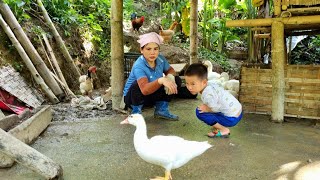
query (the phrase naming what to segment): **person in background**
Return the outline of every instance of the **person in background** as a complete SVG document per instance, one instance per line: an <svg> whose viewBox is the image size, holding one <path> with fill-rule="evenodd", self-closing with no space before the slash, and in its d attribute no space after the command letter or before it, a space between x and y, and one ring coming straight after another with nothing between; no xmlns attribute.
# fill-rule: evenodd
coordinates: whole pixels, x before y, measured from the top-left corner
<svg viewBox="0 0 320 180"><path fill-rule="evenodd" d="M181 79L176 79L180 77L175 77L175 71L169 64L165 57L159 54L160 50L160 44L162 44L163 40L157 33L153 32L139 36L140 50L142 54L135 62L132 67L130 74L126 83L123 92L125 105L133 110L130 112L133 114L137 113L142 114L142 107L145 105L155 105L154 117L158 118L162 118L170 120L177 120L180 118L178 116L170 113L169 108L169 102L174 94L178 94L178 87L176 80L181 82Z"/></svg>

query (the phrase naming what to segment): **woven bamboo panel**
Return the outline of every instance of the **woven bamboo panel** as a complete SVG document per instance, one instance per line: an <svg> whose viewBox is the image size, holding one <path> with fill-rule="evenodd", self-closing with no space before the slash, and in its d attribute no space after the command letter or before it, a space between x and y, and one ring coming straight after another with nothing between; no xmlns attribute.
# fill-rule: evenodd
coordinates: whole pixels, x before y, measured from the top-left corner
<svg viewBox="0 0 320 180"><path fill-rule="evenodd" d="M285 1L289 1L289 5L305 5L307 6L312 5L316 5L320 4L320 0L283 0L283 2Z"/></svg>
<svg viewBox="0 0 320 180"><path fill-rule="evenodd" d="M286 116L297 117L320 119L320 66L290 65L285 67L285 112ZM271 114L272 94L272 86L271 69L262 69L255 67L243 67L241 71L241 82L239 99L243 106L243 109L247 112L260 113L264 113Z"/></svg>

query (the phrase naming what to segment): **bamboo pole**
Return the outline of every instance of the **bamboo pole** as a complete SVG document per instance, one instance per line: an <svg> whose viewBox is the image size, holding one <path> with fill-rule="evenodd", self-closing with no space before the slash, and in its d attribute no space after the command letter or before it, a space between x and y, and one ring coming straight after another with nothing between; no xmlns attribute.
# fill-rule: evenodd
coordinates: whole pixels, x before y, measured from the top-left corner
<svg viewBox="0 0 320 180"><path fill-rule="evenodd" d="M3 18L8 24L15 35L15 36L21 44L24 49L24 50L28 55L32 61L41 76L46 83L56 96L63 96L63 92L54 78L50 75L50 71L46 66L42 59L29 39L18 22L8 5L6 4L1 0L0 1L0 11L3 16Z"/></svg>
<svg viewBox="0 0 320 180"><path fill-rule="evenodd" d="M67 94L71 96L71 98L76 98L75 94L71 91L69 87L60 80L55 74L51 72L52 76L56 79L58 83L60 83L61 86L66 90Z"/></svg>
<svg viewBox="0 0 320 180"><path fill-rule="evenodd" d="M41 0L37 0L38 5L42 11L45 19L49 27L52 32L55 39L59 46L61 51L62 51L63 55L66 59L67 64L74 76L74 80L78 80L80 76L80 72L76 66L66 47L64 42L56 29L49 16L46 10L43 5Z"/></svg>
<svg viewBox="0 0 320 180"><path fill-rule="evenodd" d="M34 149L22 142L0 128L0 152L1 152L14 159L19 163L32 170L38 173L47 179L62 179L62 169L60 165L56 163L52 160Z"/></svg>
<svg viewBox="0 0 320 180"><path fill-rule="evenodd" d="M57 98L38 73L36 69L25 51L19 42L16 38L8 25L4 20L1 14L0 15L0 24L6 33L17 50L22 59L31 73L37 84L39 84L41 88L47 96L52 103L58 103L59 101Z"/></svg>
<svg viewBox="0 0 320 180"><path fill-rule="evenodd" d="M58 75L57 74L53 65L47 52L46 53L46 48L43 43L42 40L43 39L39 36L38 36L42 49L43 47L44 53L54 73L54 74Z"/></svg>
<svg viewBox="0 0 320 180"><path fill-rule="evenodd" d="M55 68L59 78L64 84L68 87L67 83L64 77L57 61L51 46L47 37L45 33L43 31L42 36L49 52L51 59L50 59L52 62Z"/></svg>
<svg viewBox="0 0 320 180"><path fill-rule="evenodd" d="M198 54L198 40L197 35L198 27L197 29L198 21L198 17L197 13L198 7L198 0L190 0L190 37L190 64L197 62L198 62L197 56Z"/></svg>
<svg viewBox="0 0 320 180"><path fill-rule="evenodd" d="M272 22L277 21L281 22L285 25L308 25L312 24L317 25L315 24L320 24L320 15L315 15L313 16L302 16L283 18L274 18L256 19L236 20L229 20L226 22L226 26L229 27L248 27L267 26L271 26Z"/></svg>
<svg viewBox="0 0 320 180"><path fill-rule="evenodd" d="M272 109L271 120L277 122L283 122L284 118L284 113L285 93L285 83L284 74L285 58L285 54L284 29L284 24L281 22L276 21L272 23L272 74Z"/></svg>
<svg viewBox="0 0 320 180"><path fill-rule="evenodd" d="M276 16L280 16L281 14L281 0L274 0L274 15Z"/></svg>
<svg viewBox="0 0 320 180"><path fill-rule="evenodd" d="M120 107L122 97L122 93L124 84L124 71L123 73L124 65L124 61L123 34L123 0L112 0L111 3L111 73L112 79L111 77L112 97L112 108L115 109L119 109Z"/></svg>
<svg viewBox="0 0 320 180"><path fill-rule="evenodd" d="M320 8L318 7L309 7L305 8L293 8L287 9L287 11L293 14L303 14L307 13L309 14L316 13L320 12Z"/></svg>

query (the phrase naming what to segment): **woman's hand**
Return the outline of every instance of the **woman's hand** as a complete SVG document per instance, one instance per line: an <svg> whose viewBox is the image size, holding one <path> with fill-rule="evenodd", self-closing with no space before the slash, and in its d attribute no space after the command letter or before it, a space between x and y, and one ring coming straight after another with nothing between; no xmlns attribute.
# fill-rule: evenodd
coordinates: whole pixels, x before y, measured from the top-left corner
<svg viewBox="0 0 320 180"><path fill-rule="evenodd" d="M208 112L212 112L212 111L207 105L203 104L201 104L198 108L198 109L200 112L201 113Z"/></svg>
<svg viewBox="0 0 320 180"><path fill-rule="evenodd" d="M178 92L176 83L165 77L162 77L158 79L159 84L163 85L168 88L170 93L173 94L177 94Z"/></svg>

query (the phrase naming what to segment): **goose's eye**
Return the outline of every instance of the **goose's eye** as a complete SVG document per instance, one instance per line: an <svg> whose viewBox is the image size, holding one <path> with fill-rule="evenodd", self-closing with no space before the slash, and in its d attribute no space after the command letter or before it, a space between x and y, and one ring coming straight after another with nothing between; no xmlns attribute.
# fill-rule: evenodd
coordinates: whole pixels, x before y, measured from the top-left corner
<svg viewBox="0 0 320 180"><path fill-rule="evenodd" d="M133 118L133 116L131 115L128 117Z"/></svg>

